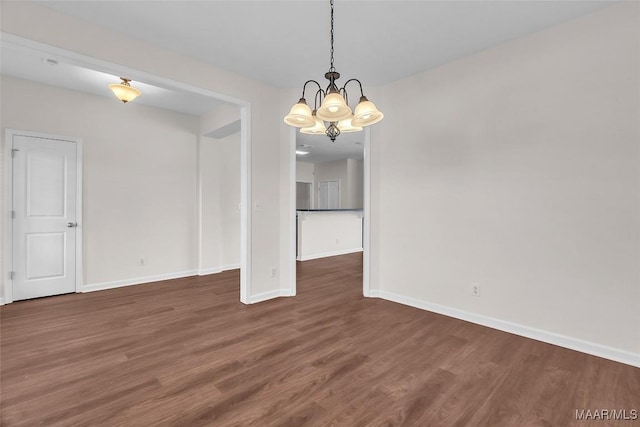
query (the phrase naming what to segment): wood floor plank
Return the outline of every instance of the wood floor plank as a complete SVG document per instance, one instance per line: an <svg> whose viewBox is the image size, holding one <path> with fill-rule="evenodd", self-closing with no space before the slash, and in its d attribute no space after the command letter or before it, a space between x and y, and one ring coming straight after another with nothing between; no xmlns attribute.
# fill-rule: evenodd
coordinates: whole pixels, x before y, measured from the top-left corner
<svg viewBox="0 0 640 427"><path fill-rule="evenodd" d="M0 308L0 425L5 426L350 426L581 426L575 418L575 409L640 409L640 369L383 300L362 297L362 254L353 254L298 263L298 295L248 306L239 303L239 271L179 279L84 294L73 294L13 303ZM634 424L603 420L598 426Z"/></svg>

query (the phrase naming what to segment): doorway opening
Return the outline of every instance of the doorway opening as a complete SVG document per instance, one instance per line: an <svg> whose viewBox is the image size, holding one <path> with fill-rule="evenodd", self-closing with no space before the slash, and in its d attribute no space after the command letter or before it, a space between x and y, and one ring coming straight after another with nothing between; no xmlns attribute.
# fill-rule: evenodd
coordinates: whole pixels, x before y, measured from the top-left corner
<svg viewBox="0 0 640 427"><path fill-rule="evenodd" d="M344 255L350 257L350 262L361 256L362 273L363 281L363 295L369 297L370 195L370 130L366 127L359 135L360 154L337 154L338 158L324 157L316 165L313 155L314 148L307 139L302 140L296 129L291 129L290 138L290 191L292 203L290 210L290 230L291 234L290 257L290 271L291 295L297 295L297 269L302 267L306 261L325 258L330 262L330 257ZM305 181L313 184L310 188L315 189L310 208L305 208L306 204L298 204L299 186ZM312 154L303 158L297 157L295 151L301 146ZM319 143L329 144L318 136L313 136ZM346 144L337 150L347 151Z"/></svg>
<svg viewBox="0 0 640 427"><path fill-rule="evenodd" d="M152 74L97 59L9 34L3 36L2 44L3 54L11 50L22 52L29 51L37 54L38 58L47 57L55 57L57 66L72 65L111 78L124 75L132 78L134 82L145 82L155 87L158 93L172 91L215 100L231 105L239 112L240 176L240 202L235 206L240 213L240 300L244 303L250 303L251 253L251 205L250 140L251 106L249 102ZM14 261L11 256L13 243L11 233L5 232L2 239L3 251L3 293L0 303L8 303L13 301L11 291L13 279L9 272L13 271ZM176 272L176 278L196 274L198 250L195 243L185 252L194 263L185 270ZM129 283L125 280L109 282L105 281L103 289L169 278L151 275L139 278L146 280ZM10 188L6 177L11 163L5 155L4 163L5 173L4 188L4 206L11 206L12 201ZM97 286L88 286L85 282L85 277L81 273L78 277L77 293L101 289ZM189 235L188 239L197 240L197 234L202 232L196 224L188 228ZM3 222L6 230L10 230L11 214L3 210ZM144 265L148 260L141 256L134 262L139 262L138 266ZM197 189L192 184L193 190L192 195L196 194ZM150 99L153 92L147 92ZM138 277L132 274L124 277ZM79 223L80 230L83 224ZM166 159L169 164L171 159ZM193 210L201 208L197 206Z"/></svg>

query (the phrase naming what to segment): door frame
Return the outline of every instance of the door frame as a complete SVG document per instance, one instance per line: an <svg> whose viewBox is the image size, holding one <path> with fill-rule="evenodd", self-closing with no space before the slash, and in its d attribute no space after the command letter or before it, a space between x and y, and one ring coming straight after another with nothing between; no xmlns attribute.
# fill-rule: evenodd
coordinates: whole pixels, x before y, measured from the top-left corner
<svg viewBox="0 0 640 427"><path fill-rule="evenodd" d="M364 135L363 178L363 278L363 297L370 297L371 264L370 262L371 252L370 248L371 244L371 170L370 127L365 127L363 131ZM297 247L296 224L297 220L296 203L296 176L297 161L295 152L297 145L297 128L291 128L289 135L289 202L289 228L290 240L288 261L289 259L289 295L294 297L297 293L297 279L296 275L297 263L296 251Z"/></svg>
<svg viewBox="0 0 640 427"><path fill-rule="evenodd" d="M13 206L13 172L12 152L14 136L23 136L58 141L72 142L76 144L76 173L77 177L76 192L76 222L80 225L76 228L75 255L75 293L81 292L83 285L83 205L82 195L83 183L83 147L81 138L10 129L6 129L5 133L3 155L3 164L4 174L3 179L4 197L3 202L4 230L2 238L3 270L5 277L3 281L3 304L13 302L13 287L14 281L11 274L13 270L13 220L12 216Z"/></svg>

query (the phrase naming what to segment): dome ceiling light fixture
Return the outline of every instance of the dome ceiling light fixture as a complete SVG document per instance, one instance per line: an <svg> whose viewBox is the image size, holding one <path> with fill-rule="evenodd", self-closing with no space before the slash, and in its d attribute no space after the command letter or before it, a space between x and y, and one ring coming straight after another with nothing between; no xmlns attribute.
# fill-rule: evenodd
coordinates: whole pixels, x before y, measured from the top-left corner
<svg viewBox="0 0 640 427"><path fill-rule="evenodd" d="M141 93L139 90L131 86L129 82L132 80L120 76L121 83L110 84L109 87L118 99L124 103L129 102L138 97Z"/></svg>
<svg viewBox="0 0 640 427"><path fill-rule="evenodd" d="M342 133L361 131L364 126L369 126L382 120L384 116L364 94L361 82L357 79L348 79L342 88L338 88L335 82L340 76L334 66L334 0L330 0L331 13L330 54L330 70L325 74L325 78L329 80L329 84L324 91L316 80L308 80L303 86L302 97L291 109L288 115L284 117L284 122L291 126L301 128L301 133L314 135L325 134L333 141ZM348 97L346 86L351 82L358 82L361 95L359 102L353 113L348 104ZM312 111L306 102L305 95L306 85L314 82L318 87L314 98L314 110ZM317 107L320 100L320 108Z"/></svg>

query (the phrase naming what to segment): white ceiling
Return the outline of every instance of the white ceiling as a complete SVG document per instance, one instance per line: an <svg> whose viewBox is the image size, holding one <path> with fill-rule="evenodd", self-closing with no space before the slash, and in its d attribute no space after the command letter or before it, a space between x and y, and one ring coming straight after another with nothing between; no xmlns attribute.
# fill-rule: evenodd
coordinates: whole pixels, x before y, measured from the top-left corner
<svg viewBox="0 0 640 427"><path fill-rule="evenodd" d="M263 1L236 1L42 1L38 3L61 12L218 66L248 77L281 87L300 87L307 79L321 80L329 67L329 2L325 0ZM337 0L335 7L335 66L344 78L359 78L365 86L383 85L419 72L594 11L611 3L604 1L366 1Z"/></svg>
<svg viewBox="0 0 640 427"><path fill-rule="evenodd" d="M329 1L323 0L269 1L236 1L37 1L41 5L109 29L279 87L298 88L308 79L322 80L329 66ZM335 67L342 75L341 81L355 77L361 80L365 88L385 84L589 13L611 4L607 1L387 1L335 0ZM67 63L44 52L16 47L2 40L1 73L98 95L113 97L106 85L119 80L118 76L77 64ZM144 94L134 102L199 116L223 103L217 99L148 82L133 81ZM319 162L347 158L362 158L364 132L340 135L334 144L327 137L298 134L298 145L310 145L310 155L297 157L300 161ZM53 66L50 59L59 62Z"/></svg>
<svg viewBox="0 0 640 427"><path fill-rule="evenodd" d="M29 48L11 43L3 39L1 45L1 53L0 70L2 74L34 81L45 84L100 96L109 97L118 101L108 87L109 84L121 82L119 76L90 68L85 65L80 65L68 59L36 49ZM136 99L137 103L187 114L199 116L225 103L216 99L191 92L178 91L174 89L163 87L154 82L131 81L132 85L140 90L143 95Z"/></svg>
<svg viewBox="0 0 640 427"><path fill-rule="evenodd" d="M345 133L338 136L334 143L326 135L306 135L298 132L297 140L298 150L306 151L310 154L304 155L297 155L297 160L310 163L318 163L348 158L353 159L363 159L364 151L364 131L359 132Z"/></svg>

